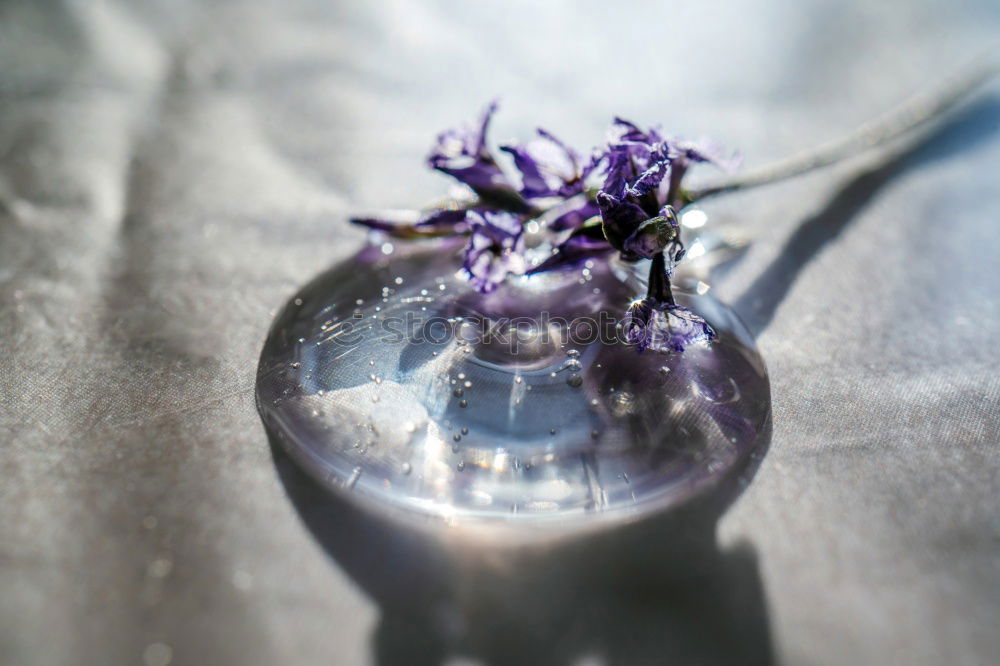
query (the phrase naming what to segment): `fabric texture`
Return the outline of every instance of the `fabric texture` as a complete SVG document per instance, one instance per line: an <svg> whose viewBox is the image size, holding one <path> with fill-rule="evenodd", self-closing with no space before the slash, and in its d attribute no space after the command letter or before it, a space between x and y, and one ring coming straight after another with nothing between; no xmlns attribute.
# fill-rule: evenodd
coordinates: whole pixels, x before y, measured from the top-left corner
<svg viewBox="0 0 1000 666"><path fill-rule="evenodd" d="M349 518L312 509L325 500L300 484L271 446L254 409L256 360L273 314L304 281L359 248L365 234L345 223L349 214L422 203L444 194L449 183L422 164L437 132L475 114L494 95L503 99L493 130L496 140L527 136L540 124L584 151L597 141L614 114L693 138L706 135L743 152L746 166L760 165L848 132L983 52L1000 29L1000 7L993 1L681 3L321 1L135 3L13 0L0 4L0 662L6 664L653 664L674 663L893 664L988 664L1000 655L1000 496L998 310L1000 110L995 82L958 110L923 144L894 158L871 154L792 182L703 203L711 229L749 244L711 287L736 306L756 335L772 380L773 436L752 480L706 533L712 555L697 563L662 562L663 579L595 593L568 553L510 607L503 594L426 608L426 627L388 608L382 586L418 600L425 581L409 574L408 550L385 540L360 553L344 550ZM377 561L396 574L367 575Z"/></svg>

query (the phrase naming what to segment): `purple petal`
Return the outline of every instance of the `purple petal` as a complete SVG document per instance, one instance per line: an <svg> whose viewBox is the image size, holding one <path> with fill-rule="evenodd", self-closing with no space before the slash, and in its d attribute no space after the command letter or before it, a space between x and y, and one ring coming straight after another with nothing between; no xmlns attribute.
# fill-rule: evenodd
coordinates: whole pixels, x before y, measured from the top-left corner
<svg viewBox="0 0 1000 666"><path fill-rule="evenodd" d="M482 113L480 118L478 134L475 141L475 152L481 156L486 153L486 145L488 129L493 116L498 109L499 105L499 100L494 98L487 106Z"/></svg>
<svg viewBox="0 0 1000 666"><path fill-rule="evenodd" d="M615 117L609 130L609 143L616 143L629 142L648 145L660 143L664 140L663 137L655 127L648 130L644 131L634 123L619 117Z"/></svg>
<svg viewBox="0 0 1000 666"><path fill-rule="evenodd" d="M530 198L544 197L555 195L556 191L545 178L537 162L529 153L526 147L514 145L503 145L499 149L512 155L515 166L521 174L522 182L520 190L523 197Z"/></svg>
<svg viewBox="0 0 1000 666"><path fill-rule="evenodd" d="M526 274L530 275L577 264L589 259L611 252L613 248L604 240L590 238L583 236L573 236L557 248L554 254L537 266L530 269Z"/></svg>
<svg viewBox="0 0 1000 666"><path fill-rule="evenodd" d="M524 258L523 228L520 218L510 213L487 211L470 211L467 217L472 231L464 256L463 267L473 286L482 293L492 292L510 273L522 273L526 265Z"/></svg>
<svg viewBox="0 0 1000 666"><path fill-rule="evenodd" d="M512 155L515 165L522 175L521 195L527 198L558 196L569 197L582 191L585 185L581 172L579 155L560 140L546 130L539 128L537 132L540 138L532 141L525 145L501 145L502 150Z"/></svg>
<svg viewBox="0 0 1000 666"><path fill-rule="evenodd" d="M717 335L713 328L702 318L682 306L662 303L652 303L648 298L631 306L623 321L623 327L628 342L636 346L641 351L648 349L663 352L682 352L691 345L716 339Z"/></svg>
<svg viewBox="0 0 1000 666"><path fill-rule="evenodd" d="M727 171L736 170L743 158L737 153L728 153L720 143L711 140L689 141L678 139L668 142L670 155L674 159L684 160L689 163L711 163Z"/></svg>
<svg viewBox="0 0 1000 666"><path fill-rule="evenodd" d="M378 217L358 217L349 219L351 223L387 233L392 236L402 238L433 237L468 233L469 227L466 221L467 211L462 209L441 209L422 214L412 211L404 211L393 213L385 213Z"/></svg>
<svg viewBox="0 0 1000 666"><path fill-rule="evenodd" d="M657 190L670 170L670 162L666 160L654 162L636 180L629 189L627 193L636 198L640 198L644 196L649 192Z"/></svg>
<svg viewBox="0 0 1000 666"><path fill-rule="evenodd" d="M563 231L577 228L589 219L596 216L600 215L600 209L594 200L585 199L581 204L568 207L564 212L559 212L549 223L548 228L554 231Z"/></svg>
<svg viewBox="0 0 1000 666"><path fill-rule="evenodd" d="M553 144L561 150L572 169L573 173L579 173L580 157L578 153L561 140L543 128L537 128L537 133L539 136Z"/></svg>
<svg viewBox="0 0 1000 666"><path fill-rule="evenodd" d="M439 134L436 143L426 161L430 167L453 177L480 193L498 190L512 189L511 184L486 147L486 136L491 118L498 106L495 100L484 111L478 125L474 129L467 126L449 129Z"/></svg>
<svg viewBox="0 0 1000 666"><path fill-rule="evenodd" d="M600 210L606 234L609 240L616 249L622 249L622 244L644 221L650 217L642 208L626 199L619 199L603 191L597 194L596 202Z"/></svg>

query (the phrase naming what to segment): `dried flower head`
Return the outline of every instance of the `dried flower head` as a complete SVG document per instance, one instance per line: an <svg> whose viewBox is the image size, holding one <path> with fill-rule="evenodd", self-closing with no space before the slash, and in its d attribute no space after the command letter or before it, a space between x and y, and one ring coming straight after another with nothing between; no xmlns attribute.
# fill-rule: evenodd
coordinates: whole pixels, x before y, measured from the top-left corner
<svg viewBox="0 0 1000 666"><path fill-rule="evenodd" d="M650 260L649 293L629 309L623 323L628 340L641 350L682 351L689 345L714 338L716 333L704 320L674 302L669 281L675 264L685 255L675 211L688 202L681 182L690 165L709 161L725 167L730 163L714 146L667 139L655 128L644 130L628 121L615 117L606 143L586 158L543 128L527 144L509 144L499 147L512 160L514 171L505 171L490 149L486 134L498 103L490 103L475 124L441 132L429 156L428 165L467 186L477 196L473 203L433 210L404 219L386 216L354 218L352 222L402 239L463 235L469 237L463 259L463 271L477 290L490 293L509 275L529 275L562 268L616 252L626 261ZM524 227L530 221L549 234L552 253L532 267L525 256Z"/></svg>

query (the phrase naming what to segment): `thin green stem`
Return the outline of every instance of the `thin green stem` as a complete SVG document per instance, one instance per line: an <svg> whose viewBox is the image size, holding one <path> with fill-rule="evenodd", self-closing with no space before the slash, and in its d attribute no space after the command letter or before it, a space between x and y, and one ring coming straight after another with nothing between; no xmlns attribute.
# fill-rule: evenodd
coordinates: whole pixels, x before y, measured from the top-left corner
<svg viewBox="0 0 1000 666"><path fill-rule="evenodd" d="M887 143L942 115L963 100L1000 71L996 62L991 61L968 69L953 77L934 90L915 97L879 118L862 126L847 136L773 164L747 171L706 187L685 192L684 204L711 196L738 191L786 180L836 163Z"/></svg>

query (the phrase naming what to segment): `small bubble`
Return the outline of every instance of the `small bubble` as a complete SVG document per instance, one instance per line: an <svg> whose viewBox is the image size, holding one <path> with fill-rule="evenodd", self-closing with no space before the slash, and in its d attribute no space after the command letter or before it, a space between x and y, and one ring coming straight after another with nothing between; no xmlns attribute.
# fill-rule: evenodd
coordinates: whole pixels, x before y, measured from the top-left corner
<svg viewBox="0 0 1000 666"><path fill-rule="evenodd" d="M456 433L456 434L453 435L453 439L456 443L457 442L461 441L462 437L461 434Z"/></svg>
<svg viewBox="0 0 1000 666"><path fill-rule="evenodd" d="M579 350L574 349L570 349L566 351L566 355L574 358L579 356L580 354Z"/></svg>
<svg viewBox="0 0 1000 666"><path fill-rule="evenodd" d="M555 435L557 431L557 429L555 428L550 428L549 432L551 436L552 435Z"/></svg>
<svg viewBox="0 0 1000 666"><path fill-rule="evenodd" d="M297 306L301 306L303 304L303 300L300 298L295 298L294 300L294 304Z"/></svg>
<svg viewBox="0 0 1000 666"><path fill-rule="evenodd" d="M463 373L459 373L457 377L458 377L459 380L464 380L466 377L467 376Z"/></svg>
<svg viewBox="0 0 1000 666"><path fill-rule="evenodd" d="M516 384L520 384L524 381L523 380L522 376L518 375L516 376L515 376L514 380Z"/></svg>
<svg viewBox="0 0 1000 666"><path fill-rule="evenodd" d="M453 390L453 395L456 397L462 397L464 394L464 390L461 388L457 388Z"/></svg>
<svg viewBox="0 0 1000 666"><path fill-rule="evenodd" d="M379 402L380 398L377 394L373 394L371 397L371 401L374 403L375 403Z"/></svg>
<svg viewBox="0 0 1000 666"><path fill-rule="evenodd" d="M573 370L578 370L582 368L582 363L574 358L575 359L571 359L565 363L564 367Z"/></svg>
<svg viewBox="0 0 1000 666"><path fill-rule="evenodd" d="M596 430L592 430L591 433L591 438L593 439L597 439L599 436L599 432Z"/></svg>
<svg viewBox="0 0 1000 666"><path fill-rule="evenodd" d="M659 373L663 375L667 375L671 372L670 368L667 366L663 366L659 368Z"/></svg>
<svg viewBox="0 0 1000 666"><path fill-rule="evenodd" d="M360 477L362 473L361 467L354 467L351 474L345 483L345 485L348 489L352 489L355 485Z"/></svg>
<svg viewBox="0 0 1000 666"><path fill-rule="evenodd" d="M467 380L467 381L464 382L464 387L467 388L471 388L472 386L472 382Z"/></svg>
<svg viewBox="0 0 1000 666"><path fill-rule="evenodd" d="M305 343L306 339L304 337L300 337L299 339L298 337L298 343L300 344Z"/></svg>
<svg viewBox="0 0 1000 666"><path fill-rule="evenodd" d="M402 277L397 277L394 279L394 283L397 285L402 285L404 280L403 279Z"/></svg>
<svg viewBox="0 0 1000 666"><path fill-rule="evenodd" d="M415 424L411 422L407 422L404 426L404 430L408 433L412 433L415 432L416 428Z"/></svg>
<svg viewBox="0 0 1000 666"><path fill-rule="evenodd" d="M462 427L464 428L461 428L461 434L463 435L467 435L469 431L470 430L466 427Z"/></svg>
<svg viewBox="0 0 1000 666"><path fill-rule="evenodd" d="M459 401L459 406L463 408L467 407L468 405L468 401L464 399L463 399Z"/></svg>
<svg viewBox="0 0 1000 666"><path fill-rule="evenodd" d="M411 473L412 469L411 464L407 462L408 463L403 463L402 468L402 474L407 475Z"/></svg>
<svg viewBox="0 0 1000 666"><path fill-rule="evenodd" d="M571 387L575 388L581 386L583 382L582 376L578 374L572 374L567 377L566 383Z"/></svg>
<svg viewBox="0 0 1000 666"><path fill-rule="evenodd" d="M456 467L457 471L461 472L464 471L465 467L466 466L464 461L460 461L457 465Z"/></svg>
<svg viewBox="0 0 1000 666"><path fill-rule="evenodd" d="M363 299L359 298L355 301L356 305L360 306L363 305L364 301Z"/></svg>
<svg viewBox="0 0 1000 666"><path fill-rule="evenodd" d="M453 444L451 448L451 449L453 453L457 453L460 451L460 447L456 444Z"/></svg>
<svg viewBox="0 0 1000 666"><path fill-rule="evenodd" d="M290 367L294 369L297 369L301 367L301 362L294 362L290 364Z"/></svg>
<svg viewBox="0 0 1000 666"><path fill-rule="evenodd" d="M392 244L388 242L386 242L381 245L381 250L383 254L388 255L392 254L394 248Z"/></svg>
<svg viewBox="0 0 1000 666"><path fill-rule="evenodd" d="M370 359L369 361L369 365L373 367L374 367L375 363L375 361L374 359Z"/></svg>

